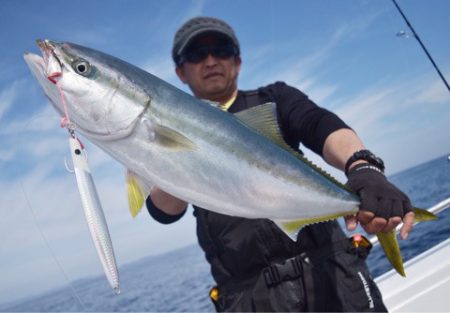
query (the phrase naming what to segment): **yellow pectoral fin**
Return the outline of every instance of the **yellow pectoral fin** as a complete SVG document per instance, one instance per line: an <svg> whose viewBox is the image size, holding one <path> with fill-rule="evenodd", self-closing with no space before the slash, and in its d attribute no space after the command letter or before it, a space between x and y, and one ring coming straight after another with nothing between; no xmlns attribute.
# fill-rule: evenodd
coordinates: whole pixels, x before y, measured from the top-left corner
<svg viewBox="0 0 450 313"><path fill-rule="evenodd" d="M144 204L144 194L136 176L128 170L127 175L127 182L128 200L128 204L132 218L136 217L141 210L141 209Z"/></svg>
<svg viewBox="0 0 450 313"><path fill-rule="evenodd" d="M397 240L395 231L393 230L386 233L377 233L377 236L387 258L392 265L398 273L404 277L406 277L399 245Z"/></svg>

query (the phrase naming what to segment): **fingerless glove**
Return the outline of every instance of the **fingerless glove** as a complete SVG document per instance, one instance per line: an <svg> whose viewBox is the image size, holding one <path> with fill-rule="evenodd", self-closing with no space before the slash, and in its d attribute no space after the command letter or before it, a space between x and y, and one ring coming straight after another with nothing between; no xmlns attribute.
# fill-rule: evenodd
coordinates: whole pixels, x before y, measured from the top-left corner
<svg viewBox="0 0 450 313"><path fill-rule="evenodd" d="M389 182L381 170L372 164L365 163L355 165L349 172L347 176L348 177L347 186L360 196L361 203L360 210L364 210L372 212L376 216L388 219L395 216L403 217L407 212L412 211L412 206L408 197L394 185Z"/></svg>

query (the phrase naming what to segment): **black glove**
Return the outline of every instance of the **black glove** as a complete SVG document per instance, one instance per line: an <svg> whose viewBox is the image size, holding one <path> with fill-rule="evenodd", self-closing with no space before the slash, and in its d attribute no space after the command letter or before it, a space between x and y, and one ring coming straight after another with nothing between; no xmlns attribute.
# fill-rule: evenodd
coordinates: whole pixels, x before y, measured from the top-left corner
<svg viewBox="0 0 450 313"><path fill-rule="evenodd" d="M358 164L350 170L347 176L348 180L346 185L360 196L361 203L360 210L370 211L375 214L375 216L384 218L387 220L392 217L397 216L403 218L404 215L412 210L412 206L408 197L394 185L388 181L382 171L372 164L362 163L363 164Z"/></svg>

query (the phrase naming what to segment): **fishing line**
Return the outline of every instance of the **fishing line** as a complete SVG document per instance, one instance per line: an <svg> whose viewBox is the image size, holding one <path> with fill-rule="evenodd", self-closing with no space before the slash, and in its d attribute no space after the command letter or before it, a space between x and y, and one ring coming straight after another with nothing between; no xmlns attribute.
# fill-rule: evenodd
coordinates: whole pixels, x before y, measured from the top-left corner
<svg viewBox="0 0 450 313"><path fill-rule="evenodd" d="M58 259L47 238L44 233L43 229L41 228L28 196L26 192L23 184L21 180L19 180L20 187L24 196L26 203L26 205L30 211L35 225L37 229L41 236L41 237L50 253L53 260L56 264L66 281L67 281L75 299L76 299L85 312L87 308L82 301L76 290L72 284L70 280L61 263ZM28 120L22 128L26 130L30 125L30 124L36 120L44 118L47 119L52 119L61 120L57 117L52 116L48 116L41 114L43 115L38 115Z"/></svg>
<svg viewBox="0 0 450 313"><path fill-rule="evenodd" d="M45 244L50 252L53 259L57 265L66 280L69 284L70 288L84 311L87 311L87 308L82 301L73 285L72 284L68 276L64 270L61 264L57 258L56 255L50 245L48 240L38 222L37 216L36 215L29 200L28 196L23 185L21 181L19 181L22 191L25 197L26 203L31 213L36 226Z"/></svg>
<svg viewBox="0 0 450 313"><path fill-rule="evenodd" d="M72 135L72 133L74 130L74 124L71 123L67 107L67 104L66 104L63 90L59 84L55 81L51 80L55 84L58 89L60 94L61 100L64 110L64 116L61 121L61 128L66 127Z"/></svg>
<svg viewBox="0 0 450 313"><path fill-rule="evenodd" d="M414 37L418 42L435 69L438 74L445 85L448 91L450 92L450 87L444 76L441 72L439 68L423 43L408 19L407 18L397 3L396 0L392 0L392 1L396 8L399 12L407 25L412 32L412 33Z"/></svg>
<svg viewBox="0 0 450 313"><path fill-rule="evenodd" d="M36 131L36 129L31 128L31 124L35 121L41 119L50 119L59 120L59 118L55 116L51 116L45 113L41 113L37 115L24 121L20 120L21 122L17 126L13 124L12 127L8 124L6 128L0 127L0 135L7 135L10 139L15 140L13 147L22 147L22 143L16 134L20 134L28 132ZM11 148L6 150L11 153L9 155L3 151L3 153L0 157L0 170L3 175L12 175L7 171L3 171L4 167L6 169L13 168L17 155L28 155L28 153L22 153L15 151L11 151ZM3 217L0 221L0 230L3 231L7 228L2 226L7 224L8 220ZM0 237L2 237L4 233L0 232ZM16 136L10 136L11 134Z"/></svg>

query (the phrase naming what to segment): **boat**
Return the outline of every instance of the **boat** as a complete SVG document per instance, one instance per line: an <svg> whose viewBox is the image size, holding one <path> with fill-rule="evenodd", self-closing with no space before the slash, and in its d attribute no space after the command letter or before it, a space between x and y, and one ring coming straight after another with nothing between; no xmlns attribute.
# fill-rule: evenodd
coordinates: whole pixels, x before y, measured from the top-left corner
<svg viewBox="0 0 450 313"><path fill-rule="evenodd" d="M447 298L450 294L450 236L449 238L404 263L407 278L402 277L395 272L395 270L391 270L375 278L375 280L382 294L384 302L390 312L450 312L450 305ZM450 198L447 198L427 210L435 214L450 208ZM373 245L378 244L376 236L371 241Z"/></svg>

